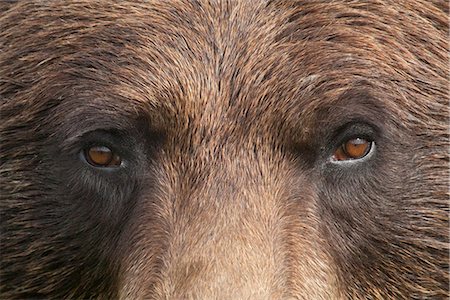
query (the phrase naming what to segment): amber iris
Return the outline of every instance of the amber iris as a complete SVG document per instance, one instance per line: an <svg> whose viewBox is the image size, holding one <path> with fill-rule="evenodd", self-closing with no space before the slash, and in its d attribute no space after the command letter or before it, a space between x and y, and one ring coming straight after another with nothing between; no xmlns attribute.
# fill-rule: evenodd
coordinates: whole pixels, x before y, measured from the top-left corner
<svg viewBox="0 0 450 300"><path fill-rule="evenodd" d="M115 167L120 166L121 162L121 157L116 154L109 148L105 146L94 146L89 148L85 152L85 156L88 162L92 165L96 167Z"/></svg>
<svg viewBox="0 0 450 300"><path fill-rule="evenodd" d="M338 148L334 154L334 158L339 161L348 160L359 159L365 157L369 153L372 146L372 142L362 138L355 138L347 141Z"/></svg>

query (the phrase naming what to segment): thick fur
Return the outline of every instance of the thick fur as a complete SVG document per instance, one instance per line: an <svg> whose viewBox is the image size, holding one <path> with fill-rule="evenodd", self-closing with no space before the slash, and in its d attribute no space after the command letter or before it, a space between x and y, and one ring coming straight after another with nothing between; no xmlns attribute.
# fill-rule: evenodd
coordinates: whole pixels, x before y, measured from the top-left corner
<svg viewBox="0 0 450 300"><path fill-rule="evenodd" d="M444 299L449 296L448 149L449 145L448 10L448 1L409 0L339 1L115 1L2 1L0 10L1 190L1 298L206 299ZM346 139L363 135L375 142L374 152L367 158L349 163L334 163L329 158ZM84 162L81 152L92 144L106 144L123 157L124 166L116 170L97 169Z"/></svg>

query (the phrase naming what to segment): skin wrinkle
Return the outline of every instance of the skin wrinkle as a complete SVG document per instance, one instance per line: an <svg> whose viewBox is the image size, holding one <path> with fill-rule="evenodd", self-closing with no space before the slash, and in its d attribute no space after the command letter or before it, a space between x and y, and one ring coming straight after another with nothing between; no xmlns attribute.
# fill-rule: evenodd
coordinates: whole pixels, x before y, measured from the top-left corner
<svg viewBox="0 0 450 300"><path fill-rule="evenodd" d="M448 298L448 175L448 48L448 4L444 1L249 1L168 1L118 2L78 0L62 4L57 1L24 1L0 3L0 135L3 143L0 153L0 246L0 298L199 299L437 299ZM347 129L354 122L367 129L375 142L375 152L365 159L339 164L329 162L334 152L352 134L361 134L360 129ZM98 170L83 162L79 153L93 142L107 143L122 155L127 167L116 170Z"/></svg>

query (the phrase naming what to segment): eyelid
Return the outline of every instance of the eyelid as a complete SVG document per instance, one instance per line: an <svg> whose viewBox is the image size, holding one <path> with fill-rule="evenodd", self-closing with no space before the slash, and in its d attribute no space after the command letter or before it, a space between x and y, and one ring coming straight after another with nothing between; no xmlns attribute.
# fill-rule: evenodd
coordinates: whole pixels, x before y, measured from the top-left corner
<svg viewBox="0 0 450 300"><path fill-rule="evenodd" d="M81 147L96 146L106 146L114 150L118 151L116 145L121 145L125 139L124 138L125 134L122 132L117 130L103 129L88 131L74 137L73 137L65 142L71 146L75 145L76 147L83 146Z"/></svg>
<svg viewBox="0 0 450 300"><path fill-rule="evenodd" d="M353 139L357 138L361 138L365 139L370 142L374 142L377 139L379 131L377 127L372 125L365 122L354 122L345 124L336 130L334 135L333 135L331 140L334 141L334 148L336 148L347 141Z"/></svg>
<svg viewBox="0 0 450 300"><path fill-rule="evenodd" d="M83 146L87 146L91 142L95 144L96 141L104 144L108 146L112 146L117 143L121 141L126 135L123 130L114 128L87 128L81 131L77 134L66 138L62 141L61 146L62 150L71 150L75 147L79 147L80 144L83 144Z"/></svg>

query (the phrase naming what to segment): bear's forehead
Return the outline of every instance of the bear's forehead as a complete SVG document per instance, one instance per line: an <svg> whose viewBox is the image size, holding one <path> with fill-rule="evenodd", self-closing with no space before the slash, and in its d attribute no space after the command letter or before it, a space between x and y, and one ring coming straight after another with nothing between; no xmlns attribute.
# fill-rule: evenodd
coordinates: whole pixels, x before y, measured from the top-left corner
<svg viewBox="0 0 450 300"><path fill-rule="evenodd" d="M281 119L289 126L298 128L317 125L310 120L317 120L318 114L351 104L356 112L365 114L365 108L377 106L376 96L384 87L381 79L369 83L371 78L379 79L392 69L379 66L385 59L386 53L377 48L373 38L363 38L375 33L364 31L364 27L346 26L334 20L333 6L324 6L325 10L312 21L308 15L308 5L284 11L282 5L266 2L233 2L219 1L215 3L183 2L176 5L167 0L144 3L98 7L95 3L73 4L55 11L44 30L49 37L45 55L56 60L45 86L53 79L53 85L62 100L60 109L66 110L69 118L90 120L97 125L100 114L107 123L112 116L122 122L124 115L144 115L162 127L199 125L222 130L224 125L245 123L253 126L274 125ZM361 18L355 12L355 19Z"/></svg>

